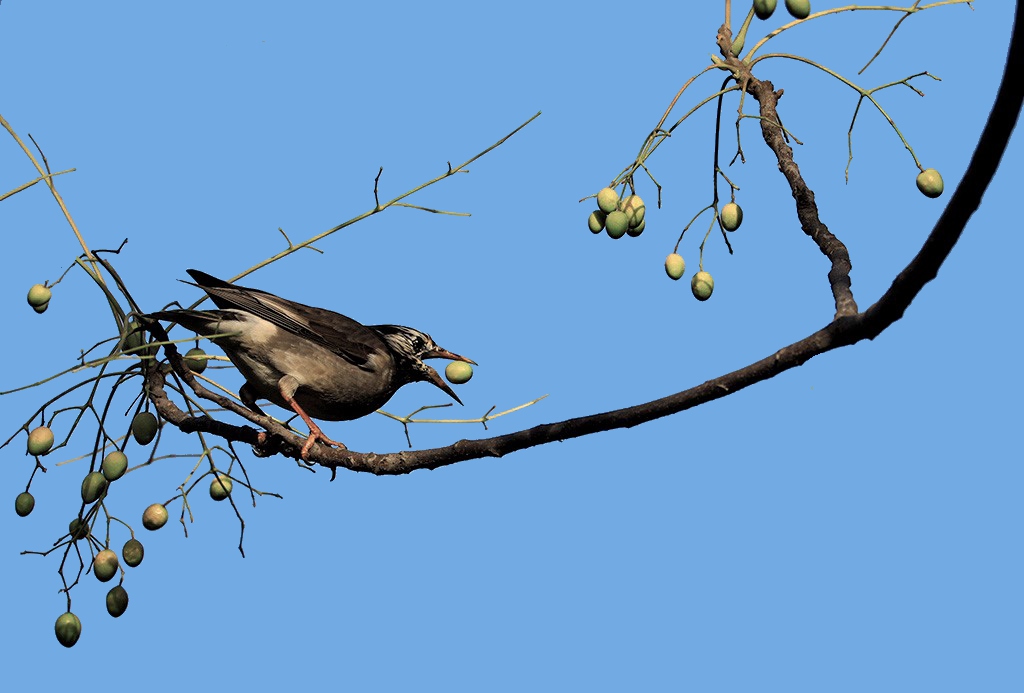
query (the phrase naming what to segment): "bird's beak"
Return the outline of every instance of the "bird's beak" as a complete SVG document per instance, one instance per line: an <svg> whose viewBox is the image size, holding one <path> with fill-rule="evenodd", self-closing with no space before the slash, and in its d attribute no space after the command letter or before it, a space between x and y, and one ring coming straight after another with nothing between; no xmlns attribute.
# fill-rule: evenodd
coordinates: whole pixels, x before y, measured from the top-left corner
<svg viewBox="0 0 1024 693"><path fill-rule="evenodd" d="M423 363L425 369L425 373L429 381L448 394L461 405L463 405L462 401L442 378L435 369ZM459 356L459 360L464 360L468 362L468 359L463 359Z"/></svg>
<svg viewBox="0 0 1024 693"><path fill-rule="evenodd" d="M475 361L457 354L448 351L440 347L436 348L422 355L422 359L441 358L453 361L459 361L477 365ZM461 405L463 405L462 401L436 371L428 365L424 364L429 381L448 394Z"/></svg>
<svg viewBox="0 0 1024 693"><path fill-rule="evenodd" d="M439 358L455 361L465 362L474 365L478 365L476 362L470 359L448 351L437 346L434 350L425 353L422 357L424 359Z"/></svg>

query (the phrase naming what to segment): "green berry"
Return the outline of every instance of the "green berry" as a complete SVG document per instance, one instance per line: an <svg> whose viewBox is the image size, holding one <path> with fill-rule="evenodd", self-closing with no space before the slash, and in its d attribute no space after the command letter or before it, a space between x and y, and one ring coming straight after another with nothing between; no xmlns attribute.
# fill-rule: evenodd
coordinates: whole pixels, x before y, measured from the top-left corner
<svg viewBox="0 0 1024 693"><path fill-rule="evenodd" d="M27 300L30 306L34 308L42 307L45 308L52 296L51 290L42 284L35 284L30 289L27 296Z"/></svg>
<svg viewBox="0 0 1024 693"><path fill-rule="evenodd" d="M926 169L919 174L916 179L917 186L922 193L930 198L937 198L942 194L944 187L942 177L936 169Z"/></svg>
<svg viewBox="0 0 1024 693"><path fill-rule="evenodd" d="M208 362L206 356L206 352L202 349L197 347L189 350L185 355L184 360L186 365L193 373L200 374L206 369Z"/></svg>
<svg viewBox="0 0 1024 693"><path fill-rule="evenodd" d="M772 15L776 8L777 4L777 0L754 0L753 5L754 11L757 17L762 20L767 20Z"/></svg>
<svg viewBox="0 0 1024 693"><path fill-rule="evenodd" d="M101 497L106 489L107 484L107 480L101 472L90 472L83 480L81 487L81 496L84 503L89 504L93 503Z"/></svg>
<svg viewBox="0 0 1024 693"><path fill-rule="evenodd" d="M225 474L218 473L211 482L209 493L212 499L216 501L223 501L230 495L233 485L231 479Z"/></svg>
<svg viewBox="0 0 1024 693"><path fill-rule="evenodd" d="M153 531L157 530L164 526L168 520L168 513L165 507L160 504L151 504L144 512L142 520L143 526L147 529Z"/></svg>
<svg viewBox="0 0 1024 693"><path fill-rule="evenodd" d="M34 508L35 502L33 495L27 491L19 493L16 498L15 507L17 515L21 517L25 517L29 515Z"/></svg>
<svg viewBox="0 0 1024 693"><path fill-rule="evenodd" d="M604 228L606 216L606 213L600 210L596 210L591 213L588 219L588 228L592 233L597 234L601 232Z"/></svg>
<svg viewBox="0 0 1024 693"><path fill-rule="evenodd" d="M711 297L714 287L714 282L712 276L707 271L699 271L693 277L691 281L691 289L694 297L701 301L706 301Z"/></svg>
<svg viewBox="0 0 1024 693"><path fill-rule="evenodd" d="M445 376L447 380L453 384L459 385L464 384L472 378L473 374L473 370L471 364L457 361L453 361L448 364L445 369Z"/></svg>
<svg viewBox="0 0 1024 693"><path fill-rule="evenodd" d="M646 218L641 223L635 227L630 226L627 230L627 234L631 237L636 237L640 236L643 232L645 228L646 224Z"/></svg>
<svg viewBox="0 0 1024 693"><path fill-rule="evenodd" d="M624 212L616 210L608 214L605 225L608 235L614 239L620 238L625 234L629 227L628 217Z"/></svg>
<svg viewBox="0 0 1024 693"><path fill-rule="evenodd" d="M48 306L48 302L38 306L33 306L33 310L38 314L42 314L47 310Z"/></svg>
<svg viewBox="0 0 1024 693"><path fill-rule="evenodd" d="M147 445L152 442L156 435L158 427L158 421L155 415L150 412L144 411L136 414L132 421L131 432L137 443L141 445Z"/></svg>
<svg viewBox="0 0 1024 693"><path fill-rule="evenodd" d="M618 209L619 197L616 191L612 188L606 187L601 190L597 196L597 200L599 208L606 213L610 213Z"/></svg>
<svg viewBox="0 0 1024 693"><path fill-rule="evenodd" d="M127 592L121 585L117 585L110 590L106 596L106 607L108 612L112 617L116 618L124 614L127 608L129 600Z"/></svg>
<svg viewBox="0 0 1024 693"><path fill-rule="evenodd" d="M94 575L102 582L107 582L115 576L118 570L118 561L116 553L109 549L104 549L97 554L94 560L93 567Z"/></svg>
<svg viewBox="0 0 1024 693"><path fill-rule="evenodd" d="M88 524L80 518L74 518L69 524L69 533L73 541L78 541L87 537L88 537L90 532Z"/></svg>
<svg viewBox="0 0 1024 693"><path fill-rule="evenodd" d="M50 428L45 426L41 426L34 429L29 433L27 446L28 453L32 455L44 455L52 448L54 441L54 435Z"/></svg>
<svg viewBox="0 0 1024 693"><path fill-rule="evenodd" d="M785 4L788 12L794 17L798 19L805 19L811 12L810 0L785 0Z"/></svg>
<svg viewBox="0 0 1024 693"><path fill-rule="evenodd" d="M101 464L102 475L109 481L113 481L122 477L126 472L128 465L128 458L123 452L116 450L106 455Z"/></svg>
<svg viewBox="0 0 1024 693"><path fill-rule="evenodd" d="M625 212L627 216L630 228L636 228L644 221L646 208L644 203L641 197L635 194L626 197L621 206L621 211Z"/></svg>
<svg viewBox="0 0 1024 693"><path fill-rule="evenodd" d="M125 328L125 335L122 342L122 351L126 352L142 347L145 342L145 334L138 322L134 321L130 321Z"/></svg>
<svg viewBox="0 0 1024 693"><path fill-rule="evenodd" d="M69 648L73 647L78 640L81 634L82 626L78 617L71 612L67 612L58 617L55 624L55 633L58 640L64 647Z"/></svg>
<svg viewBox="0 0 1024 693"><path fill-rule="evenodd" d="M727 231L735 231L741 225L743 218L743 213L741 207L733 201L723 206L721 213L721 220L723 228Z"/></svg>
<svg viewBox="0 0 1024 693"><path fill-rule="evenodd" d="M671 253L666 257L665 264L665 270L667 274L671 279L676 280L680 279L683 275L685 271L685 261L682 256L676 253Z"/></svg>
<svg viewBox="0 0 1024 693"><path fill-rule="evenodd" d="M137 567L143 561L144 553L144 547L142 543L134 538L130 538L124 545L122 549L122 557L126 565L130 567Z"/></svg>

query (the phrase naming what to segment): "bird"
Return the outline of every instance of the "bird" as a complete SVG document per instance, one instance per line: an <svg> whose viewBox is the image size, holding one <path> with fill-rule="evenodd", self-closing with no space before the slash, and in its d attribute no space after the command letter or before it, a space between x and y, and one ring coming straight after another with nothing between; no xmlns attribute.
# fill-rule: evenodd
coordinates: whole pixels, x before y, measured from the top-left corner
<svg viewBox="0 0 1024 693"><path fill-rule="evenodd" d="M364 325L340 313L295 302L261 290L234 285L193 268L186 271L217 306L219 310L163 310L147 314L150 319L172 321L212 340L246 379L238 394L246 408L265 416L256 400L264 399L299 415L311 431L299 454L304 461L316 441L346 449L344 445L327 437L314 420L340 421L358 419L380 408L404 385L420 381L432 383L462 405L461 400L424 359L440 358L477 365L473 360L443 349L425 332L399 325Z"/></svg>

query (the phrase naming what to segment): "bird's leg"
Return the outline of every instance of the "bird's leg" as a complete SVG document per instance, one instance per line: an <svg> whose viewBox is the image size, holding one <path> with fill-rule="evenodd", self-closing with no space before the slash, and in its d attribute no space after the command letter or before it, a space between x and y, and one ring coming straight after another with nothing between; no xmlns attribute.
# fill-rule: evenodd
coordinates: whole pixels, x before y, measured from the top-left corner
<svg viewBox="0 0 1024 693"><path fill-rule="evenodd" d="M343 443L331 439L326 436L315 422L311 419L294 399L294 395L300 383L292 376L286 375L279 380L279 389L282 396L287 403L303 420L309 428L310 434L301 450L300 456L305 461L314 443L319 440L329 446L333 445L343 449L347 449Z"/></svg>
<svg viewBox="0 0 1024 693"><path fill-rule="evenodd" d="M252 411L262 416L266 416L265 412L260 408L256 402L257 397L247 381L239 390L239 397L243 404ZM259 431L257 438L257 448L261 448L266 444L267 434L265 431Z"/></svg>

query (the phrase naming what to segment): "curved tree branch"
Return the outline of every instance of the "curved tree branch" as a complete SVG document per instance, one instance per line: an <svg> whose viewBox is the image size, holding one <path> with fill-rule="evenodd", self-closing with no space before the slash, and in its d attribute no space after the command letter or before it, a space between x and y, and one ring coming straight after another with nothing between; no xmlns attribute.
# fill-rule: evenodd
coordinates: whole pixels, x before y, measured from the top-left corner
<svg viewBox="0 0 1024 693"><path fill-rule="evenodd" d="M476 440L461 440L447 447L385 454L361 453L315 446L308 460L335 471L339 467L382 475L404 474L419 469L433 469L480 457L499 457L522 449L618 428L628 428L705 404L775 376L829 351L875 337L900 318L927 282L933 279L959 238L993 178L1020 113L1024 92L1024 38L1022 34L1022 7L1018 1L1009 53L995 103L963 179L916 257L903 269L877 303L859 313L849 291L849 258L844 246L826 228L804 223L813 203L813 195L804 195L796 168L786 173L793 152L785 153L778 143L788 148L775 126L765 125L778 119L761 119L766 141L776 153L793 189L804 228L834 264L829 276L837 302L837 316L829 325L757 362L684 391L651 402L607 412L538 426L518 432ZM227 425L206 417L190 417L164 397L160 413L185 430L202 430L224 435ZM272 421L268 428L283 454L297 458L303 439ZM747 88L764 105L769 102L773 110L778 97L769 82L751 81ZM251 442L256 431L247 427L236 427L234 439ZM153 368L149 376L162 382L162 372ZM819 224L815 210L812 222Z"/></svg>
<svg viewBox="0 0 1024 693"><path fill-rule="evenodd" d="M832 290L836 308L835 318L857 314L858 308L852 292L850 274L852 266L848 250L843 242L834 235L820 219L813 191L807 186L793 157L793 151L786 141L776 106L783 90L775 91L772 82L758 80L747 72L743 78L747 83L746 89L760 104L760 121L763 139L776 155L780 171L788 181L797 206L797 215L803 230L815 243L832 264L828 277Z"/></svg>

